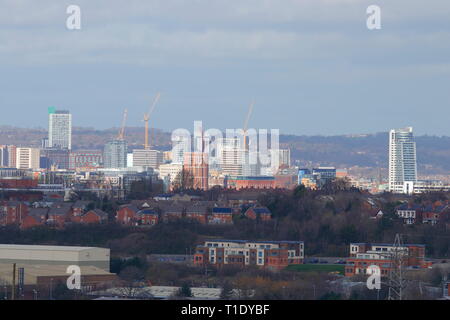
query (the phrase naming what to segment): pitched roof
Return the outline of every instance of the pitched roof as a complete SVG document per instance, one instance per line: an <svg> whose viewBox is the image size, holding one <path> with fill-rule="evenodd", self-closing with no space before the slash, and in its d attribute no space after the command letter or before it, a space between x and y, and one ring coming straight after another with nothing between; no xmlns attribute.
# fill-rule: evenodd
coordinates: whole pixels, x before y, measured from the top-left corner
<svg viewBox="0 0 450 320"><path fill-rule="evenodd" d="M232 214L232 208L228 207L215 207L212 209L212 213L219 214Z"/></svg>
<svg viewBox="0 0 450 320"><path fill-rule="evenodd" d="M255 213L260 214L271 214L270 210L266 207L254 207L256 208L252 208Z"/></svg>
<svg viewBox="0 0 450 320"><path fill-rule="evenodd" d="M122 208L127 208L135 212L137 212L140 210L133 204L126 204L119 206L119 210L124 209Z"/></svg>
<svg viewBox="0 0 450 320"><path fill-rule="evenodd" d="M141 210L136 214L141 215L158 215L158 214L155 210L151 209L145 209Z"/></svg>
<svg viewBox="0 0 450 320"><path fill-rule="evenodd" d="M104 218L108 218L108 213L104 212L103 210L97 209L92 209L94 210L89 210L86 214L90 212L92 212L98 215L99 217Z"/></svg>
<svg viewBox="0 0 450 320"><path fill-rule="evenodd" d="M86 207L90 202L91 201L77 200L72 206L72 208L82 208L82 209Z"/></svg>

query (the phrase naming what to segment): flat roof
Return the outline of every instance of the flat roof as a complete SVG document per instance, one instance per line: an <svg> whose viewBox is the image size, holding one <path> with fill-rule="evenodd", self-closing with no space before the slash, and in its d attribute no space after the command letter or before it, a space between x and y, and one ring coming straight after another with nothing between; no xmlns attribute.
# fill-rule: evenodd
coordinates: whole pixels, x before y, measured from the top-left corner
<svg viewBox="0 0 450 320"><path fill-rule="evenodd" d="M256 241L250 240L236 240L218 239L207 239L209 240L205 240L205 242L224 242L243 243L263 243L282 244L297 244L304 243L304 241L290 241L286 240L282 241L268 240L269 241L254 240Z"/></svg>
<svg viewBox="0 0 450 320"><path fill-rule="evenodd" d="M7 244L0 244L0 250L4 249L17 250L44 250L49 251L47 250L58 251L80 251L90 249L105 249L107 248L91 247L69 246L63 246L41 245L29 245Z"/></svg>

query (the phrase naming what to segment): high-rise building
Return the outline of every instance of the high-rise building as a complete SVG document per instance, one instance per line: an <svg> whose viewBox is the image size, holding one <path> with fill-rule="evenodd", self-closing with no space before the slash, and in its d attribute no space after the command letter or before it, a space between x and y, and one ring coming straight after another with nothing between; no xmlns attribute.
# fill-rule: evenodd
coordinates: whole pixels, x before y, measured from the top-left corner
<svg viewBox="0 0 450 320"><path fill-rule="evenodd" d="M181 164L183 164L184 158L184 153L186 152L190 152L191 150L191 143L188 139L183 139L183 137L180 137L175 140L172 141L172 163Z"/></svg>
<svg viewBox="0 0 450 320"><path fill-rule="evenodd" d="M124 140L117 139L107 143L104 148L104 154L103 158L104 162L104 168L127 168L127 142Z"/></svg>
<svg viewBox="0 0 450 320"><path fill-rule="evenodd" d="M72 127L72 116L69 111L63 110L57 110L53 107L48 109L49 119L49 126L48 147L50 148L71 149Z"/></svg>
<svg viewBox="0 0 450 320"><path fill-rule="evenodd" d="M16 166L16 146L12 145L0 145L0 167L10 167L15 168Z"/></svg>
<svg viewBox="0 0 450 320"><path fill-rule="evenodd" d="M40 165L40 150L36 148L17 148L16 153L16 168L19 169L39 169Z"/></svg>
<svg viewBox="0 0 450 320"><path fill-rule="evenodd" d="M1 145L0 148L0 167L7 167L9 166L9 162L8 151L7 146Z"/></svg>
<svg viewBox="0 0 450 320"><path fill-rule="evenodd" d="M208 162L207 153L199 152L184 152L184 158L183 169L188 177L192 177L192 188L197 189L206 190L208 189L208 185L209 167Z"/></svg>
<svg viewBox="0 0 450 320"><path fill-rule="evenodd" d="M406 127L408 128L396 129L391 130L389 134L389 191L396 193L413 193L414 185L417 181L416 144L414 140L412 127Z"/></svg>
<svg viewBox="0 0 450 320"><path fill-rule="evenodd" d="M150 167L154 169L158 168L159 166L163 161L163 154L161 151L149 149L137 149L133 150L133 166L140 167Z"/></svg>
<svg viewBox="0 0 450 320"><path fill-rule="evenodd" d="M224 175L239 176L243 174L244 156L244 151L241 147L240 139L237 137L232 138L223 138L218 140L217 148L217 152L219 160L218 164L221 170Z"/></svg>

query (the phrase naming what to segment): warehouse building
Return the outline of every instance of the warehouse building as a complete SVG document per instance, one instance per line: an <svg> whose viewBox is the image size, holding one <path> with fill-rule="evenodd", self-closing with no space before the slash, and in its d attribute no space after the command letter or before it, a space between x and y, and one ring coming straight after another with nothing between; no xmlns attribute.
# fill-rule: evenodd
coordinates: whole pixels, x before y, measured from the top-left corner
<svg viewBox="0 0 450 320"><path fill-rule="evenodd" d="M86 266L92 266L103 270L109 273L110 261L110 249L93 247L58 246L28 245L0 244L0 264L10 264L15 263L23 265L56 265L63 266L76 265L81 267Z"/></svg>

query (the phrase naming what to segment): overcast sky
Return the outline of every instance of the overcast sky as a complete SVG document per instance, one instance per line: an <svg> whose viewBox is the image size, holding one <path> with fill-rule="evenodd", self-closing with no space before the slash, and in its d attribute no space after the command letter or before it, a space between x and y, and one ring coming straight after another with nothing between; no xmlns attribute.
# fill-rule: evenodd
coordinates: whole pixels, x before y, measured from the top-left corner
<svg viewBox="0 0 450 320"><path fill-rule="evenodd" d="M254 112L250 121L250 128L279 128L281 133L326 135L381 132L398 127L413 126L416 134L450 135L450 0L153 0L129 1L103 0L0 0L0 124L27 127L47 127L47 107L51 106L72 111L74 125L107 128L120 125L123 108L129 109L128 126L142 126L142 114L147 111L156 92L162 91L161 99L152 116L152 125L169 131L179 127L193 130L193 120L203 120L205 128L237 128L242 126L251 100L255 100ZM381 6L382 30L368 30L366 26L366 8L372 4ZM81 30L71 31L66 28L67 8L71 3L81 7Z"/></svg>

